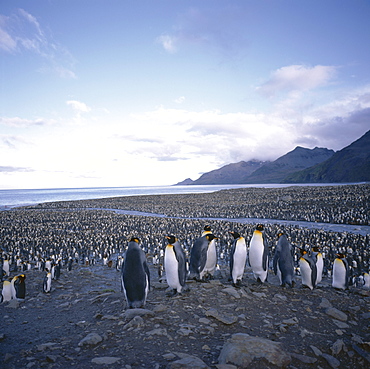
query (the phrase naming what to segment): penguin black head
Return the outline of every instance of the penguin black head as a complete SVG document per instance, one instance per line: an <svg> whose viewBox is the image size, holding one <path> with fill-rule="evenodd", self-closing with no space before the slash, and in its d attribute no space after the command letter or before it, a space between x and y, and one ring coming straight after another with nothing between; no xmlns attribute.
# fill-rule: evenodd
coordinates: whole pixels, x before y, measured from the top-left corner
<svg viewBox="0 0 370 369"><path fill-rule="evenodd" d="M168 239L168 243L170 244L174 244L177 240L175 236L173 235L167 235L169 236L164 236Z"/></svg>
<svg viewBox="0 0 370 369"><path fill-rule="evenodd" d="M259 224L256 226L256 230L261 231L262 232L264 228L263 224Z"/></svg>
<svg viewBox="0 0 370 369"><path fill-rule="evenodd" d="M230 231L229 233L235 238L233 239L237 239L240 238L240 234L238 232L234 231Z"/></svg>
<svg viewBox="0 0 370 369"><path fill-rule="evenodd" d="M207 234L206 237L209 242L210 242L215 239L217 239L219 238L212 234Z"/></svg>
<svg viewBox="0 0 370 369"><path fill-rule="evenodd" d="M283 235L284 235L284 232L283 231L279 231L277 234L278 239L279 238Z"/></svg>
<svg viewBox="0 0 370 369"><path fill-rule="evenodd" d="M320 252L320 251L319 247L315 246L313 246L312 249L313 252Z"/></svg>
<svg viewBox="0 0 370 369"><path fill-rule="evenodd" d="M132 237L129 241L129 242L133 242L140 243L140 242L139 238L135 237Z"/></svg>

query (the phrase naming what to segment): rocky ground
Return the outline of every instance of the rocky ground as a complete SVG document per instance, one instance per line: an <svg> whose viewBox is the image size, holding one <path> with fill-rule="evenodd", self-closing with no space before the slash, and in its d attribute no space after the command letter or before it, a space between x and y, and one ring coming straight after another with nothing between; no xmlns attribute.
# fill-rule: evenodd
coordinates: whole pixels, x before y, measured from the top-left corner
<svg viewBox="0 0 370 369"><path fill-rule="evenodd" d="M235 289L228 280L228 269L221 269L214 280L208 283L188 282L189 292L173 297L166 296L167 283L159 279L157 269L151 264L152 286L145 309L125 310L124 296L120 291L119 273L116 269L101 265L83 266L75 264L71 273L63 268L60 280L52 282L52 292L46 295L40 291L44 272L34 270L26 272L27 294L24 302L13 301L0 304L0 368L64 368L68 367L85 368L206 368L231 369L247 367L256 368L273 368L277 366L291 368L364 368L370 365L370 312L370 292L352 287L349 291L337 291L330 287L330 281L325 279L320 287L312 291L301 286L299 279L294 289L279 287L275 276L270 273L268 284L260 285L254 281L251 271L247 268L242 288Z"/></svg>

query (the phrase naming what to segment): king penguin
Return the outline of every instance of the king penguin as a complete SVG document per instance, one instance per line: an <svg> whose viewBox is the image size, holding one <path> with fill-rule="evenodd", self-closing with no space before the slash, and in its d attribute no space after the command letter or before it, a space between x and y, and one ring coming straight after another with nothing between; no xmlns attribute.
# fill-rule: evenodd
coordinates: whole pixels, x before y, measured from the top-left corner
<svg viewBox="0 0 370 369"><path fill-rule="evenodd" d="M3 262L3 271L4 271L6 276L9 277L10 275L10 266L8 258L5 258Z"/></svg>
<svg viewBox="0 0 370 369"><path fill-rule="evenodd" d="M324 262L323 261L323 256L318 247L312 247L312 249L311 254L316 263L317 270L317 274L316 285L321 282L322 278Z"/></svg>
<svg viewBox="0 0 370 369"><path fill-rule="evenodd" d="M299 261L300 270L302 282L302 286L306 286L312 290L316 287L317 273L317 269L315 260L308 254L306 250L301 249L301 255Z"/></svg>
<svg viewBox="0 0 370 369"><path fill-rule="evenodd" d="M148 292L150 288L150 274L145 254L140 245L140 241L137 237L133 237L129 241L127 250L125 254L124 260L121 271L121 285L127 302L128 308L143 308L145 305Z"/></svg>
<svg viewBox="0 0 370 369"><path fill-rule="evenodd" d="M45 269L46 273L43 280L43 292L46 293L50 293L51 291L51 284L52 278L51 273L47 268Z"/></svg>
<svg viewBox="0 0 370 369"><path fill-rule="evenodd" d="M278 275L280 281L280 285L284 287L288 285L293 288L294 284L294 267L293 252L292 247L285 234L281 232L278 235L278 240L273 260L273 265L274 273Z"/></svg>
<svg viewBox="0 0 370 369"><path fill-rule="evenodd" d="M332 287L345 290L348 289L349 281L349 268L347 259L346 259L344 254L337 254L337 258L334 261L333 269L332 274Z"/></svg>
<svg viewBox="0 0 370 369"><path fill-rule="evenodd" d="M13 277L12 282L11 280L12 290L12 298L15 299L25 299L26 289L25 281L26 277L24 274L23 274Z"/></svg>
<svg viewBox="0 0 370 369"><path fill-rule="evenodd" d="M3 287L1 296L1 300L0 302L10 301L12 298L12 289L11 282L7 280L6 279L3 283Z"/></svg>
<svg viewBox="0 0 370 369"><path fill-rule="evenodd" d="M215 270L217 261L217 257L215 247L215 241L217 237L211 233L208 233L203 236L199 238L195 241L191 250L190 257L189 270L190 272L189 277L190 279L203 280L206 273ZM208 251L211 246L211 252Z"/></svg>
<svg viewBox="0 0 370 369"><path fill-rule="evenodd" d="M172 235L168 235L170 236L166 236L168 243L165 249L164 260L164 267L166 275L166 279L169 287L173 289L173 296L177 293L181 294L182 291L185 285L187 273L186 268L186 258L185 253L176 237Z"/></svg>
<svg viewBox="0 0 370 369"><path fill-rule="evenodd" d="M203 231L201 236L203 236L207 234L211 234L212 233L211 228L211 226L207 224L208 225L204 226Z"/></svg>
<svg viewBox="0 0 370 369"><path fill-rule="evenodd" d="M230 275L234 287L240 287L243 276L245 268L247 256L247 248L245 238L241 236L237 231L230 232L234 239L231 247L230 254L229 262L230 270Z"/></svg>
<svg viewBox="0 0 370 369"><path fill-rule="evenodd" d="M264 228L262 224L257 224L256 228L250 241L249 250L249 261L253 271L254 275L258 282L264 283L267 279L268 273L268 254L269 250L267 240L263 232Z"/></svg>
<svg viewBox="0 0 370 369"><path fill-rule="evenodd" d="M364 285L363 283L363 288L368 289L370 289L370 274L366 272L364 272L363 275Z"/></svg>

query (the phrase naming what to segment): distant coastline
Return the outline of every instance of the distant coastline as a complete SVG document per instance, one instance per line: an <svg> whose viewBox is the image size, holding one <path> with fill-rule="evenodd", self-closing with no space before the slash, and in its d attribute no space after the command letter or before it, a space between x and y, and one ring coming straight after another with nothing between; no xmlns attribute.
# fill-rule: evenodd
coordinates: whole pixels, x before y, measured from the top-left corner
<svg viewBox="0 0 370 369"><path fill-rule="evenodd" d="M219 185L187 185L149 186L111 187L63 188L37 189L4 189L0 190L0 210L7 210L14 207L21 206L26 206L48 202L63 201L70 201L128 196L154 195L171 194L184 194L205 193L214 192L227 189L242 188L283 188L297 186L337 186L361 184L363 183L326 183L328 184L317 183L307 184L241 184Z"/></svg>

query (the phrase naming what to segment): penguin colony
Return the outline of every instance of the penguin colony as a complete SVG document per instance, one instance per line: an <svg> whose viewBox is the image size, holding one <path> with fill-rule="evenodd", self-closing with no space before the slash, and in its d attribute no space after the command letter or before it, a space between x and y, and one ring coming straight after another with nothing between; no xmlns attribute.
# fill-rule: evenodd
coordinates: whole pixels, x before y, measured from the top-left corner
<svg viewBox="0 0 370 369"><path fill-rule="evenodd" d="M45 293L53 293L52 281L59 278L62 269L72 273L75 263L92 266L99 262L108 267L114 267L121 272L121 285L128 307L144 306L150 286L150 276L145 271L144 261L151 259L157 268L159 275L165 277L169 286L169 296L187 291L185 280L206 281L216 277L220 265L229 265L230 282L237 287L242 285L246 264L251 267L256 280L260 283L268 283L268 274L272 269L279 277L281 285L293 287L296 280L301 280L303 285L311 289L316 288L323 276L331 279L333 288L345 289L353 287L369 288L369 252L370 236L351 233L326 232L319 230L311 230L295 226L286 226L282 233L278 225L265 224L255 226L218 220L210 221L208 226L204 227L204 221L195 219L175 219L119 215L108 211L74 210L64 211L58 208L52 211L28 210L19 210L0 212L0 277L3 282L2 299L22 298L14 292L16 281L30 269L40 270L40 289ZM135 297L131 273L127 267L128 247L133 241L142 252L133 264L143 269L132 273L140 273L140 294ZM24 291L26 295L25 283L23 279Z"/></svg>
<svg viewBox="0 0 370 369"><path fill-rule="evenodd" d="M264 283L268 281L268 273L270 268L278 276L281 286L293 288L298 274L300 274L302 286L314 289L321 281L324 270L324 258L318 247L295 249L284 232L278 232L272 259L272 245L269 244L263 224L258 224L248 241L236 231L229 231L229 241L226 258L229 264L230 281L234 287L242 286L246 265L250 265L255 278L258 283ZM153 255L153 264L159 265L162 258L166 280L169 287L168 296L173 296L188 291L186 280L193 279L199 282L204 282L213 279L220 261L218 248L216 243L219 238L212 233L210 225L206 225L199 237L195 239L189 251L184 249L177 237L173 235L164 236L164 246L157 255ZM64 264L61 255L53 255L46 258L36 257L31 261L16 262L16 258L2 251L2 262L0 268L2 275L3 285L0 302L26 298L25 276L30 264L44 272L44 277L42 281L42 292L47 293L52 292L52 280L59 278L63 265L69 272L73 267L74 262L86 265L86 256L80 256L76 249L74 254L64 258ZM150 276L147 258L142 242L138 237L131 237L122 255L118 255L116 262L116 269L120 271L121 289L125 297L127 308L141 308L145 306L150 287ZM370 288L368 272L364 271L358 275L354 275L346 257L343 253L338 253L335 258L331 272L333 288L345 290L352 285L364 288ZM101 255L100 260L106 267L111 267L113 263L111 256L106 250ZM10 277L10 271L18 272L20 267L23 273Z"/></svg>

